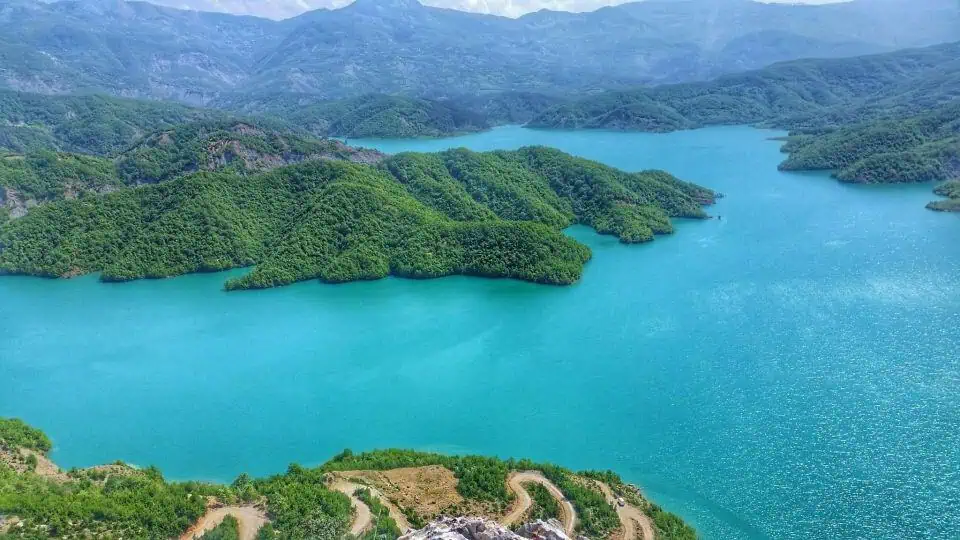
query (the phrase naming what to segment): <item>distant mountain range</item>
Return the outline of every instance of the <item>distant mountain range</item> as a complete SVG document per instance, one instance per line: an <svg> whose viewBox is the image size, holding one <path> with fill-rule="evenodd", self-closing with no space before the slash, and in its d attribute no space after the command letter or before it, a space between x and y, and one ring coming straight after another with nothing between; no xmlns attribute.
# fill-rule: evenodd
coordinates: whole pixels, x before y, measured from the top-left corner
<svg viewBox="0 0 960 540"><path fill-rule="evenodd" d="M308 11L319 9L337 9L350 4L354 0L159 0L152 3L170 7L200 11L229 13L240 15L250 15L279 20L293 17ZM544 9L560 9L570 11L590 11L601 7L625 3L621 0L562 0L551 2L532 0L427 0L422 3L431 6L477 13L501 15L514 17Z"/></svg>
<svg viewBox="0 0 960 540"><path fill-rule="evenodd" d="M568 95L668 82L700 80L796 58L848 56L960 40L960 13L955 0L919 0L908 3L889 0L859 1L821 6L762 4L746 0L651 1L617 6L582 14L542 11L514 19L423 6L414 0L360 0L342 9L313 11L282 21L243 16L177 10L145 3L110 0L44 3L33 0L0 0L0 86L43 93L105 92L119 96L174 100L203 105L236 93L259 97L282 93L301 93L323 98L351 97L374 92L436 98L512 91Z"/></svg>
<svg viewBox="0 0 960 540"><path fill-rule="evenodd" d="M668 131L726 124L760 124L793 130L819 131L878 117L907 116L960 100L960 42L850 58L796 60L775 64L762 69L723 76L708 82L687 83L599 93L543 110L529 122L532 127L576 129L612 129L654 131Z"/></svg>

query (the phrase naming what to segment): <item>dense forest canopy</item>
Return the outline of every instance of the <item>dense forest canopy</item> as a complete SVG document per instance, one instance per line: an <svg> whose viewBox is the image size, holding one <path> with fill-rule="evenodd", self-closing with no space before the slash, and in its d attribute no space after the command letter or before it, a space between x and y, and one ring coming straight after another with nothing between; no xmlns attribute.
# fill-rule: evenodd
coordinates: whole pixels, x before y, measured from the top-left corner
<svg viewBox="0 0 960 540"><path fill-rule="evenodd" d="M360 151L333 139L318 139L274 126L268 121L227 120L195 122L176 126L153 133L119 155L116 160L118 173L126 185L160 182L198 171L233 170L242 173L266 170L313 159L330 159L369 162L379 161L383 156L376 151Z"/></svg>
<svg viewBox="0 0 960 540"><path fill-rule="evenodd" d="M525 122L544 110L563 101L560 97L529 93L504 93L482 96L463 96L442 100L372 94L340 100L325 100L316 95L291 93L254 95L238 94L224 95L204 108L188 107L174 103L124 99L101 95L55 96L0 90L0 150L23 153L39 150L56 150L107 156L120 152L156 130L196 121L248 121L273 129L318 137L424 137L445 136L488 129L494 125Z"/></svg>
<svg viewBox="0 0 960 540"><path fill-rule="evenodd" d="M952 187L960 177L960 101L948 105L935 107L915 115L887 117L862 122L834 129L819 130L813 133L795 132L781 149L790 155L779 167L784 170L831 170L834 177L844 182L869 183L947 182L934 190L948 200L930 202L927 207L934 210L947 211L960 211L960 195Z"/></svg>
<svg viewBox="0 0 960 540"><path fill-rule="evenodd" d="M162 129L143 138L116 156L110 158L48 150L37 150L22 154L0 154L0 208L6 211L6 217L21 217L34 205L64 199L73 199L112 192L120 188L160 182L199 171L229 171L243 175L309 160L326 159L374 163L385 157L377 151L359 150L332 139L317 139L288 130L284 125L277 126L273 121L261 119L255 122L246 120L203 120Z"/></svg>
<svg viewBox="0 0 960 540"><path fill-rule="evenodd" d="M25 216L8 222L0 228L0 272L58 276L98 272L105 281L149 278L256 265L250 273L227 283L229 289L270 287L315 278L331 282L381 278L389 274L419 278L458 274L514 278L561 285L578 280L591 251L559 231L572 223L582 223L627 242L643 242L672 231L671 217L706 218L700 205L712 203L715 193L658 171L628 173L546 148L526 148L517 151L478 153L461 149L434 154L400 154L374 166L331 160L309 161L263 173L243 174L232 168L192 174L135 189L123 189L101 196L58 201L34 208ZM175 152L171 163L183 163Z"/></svg>
<svg viewBox="0 0 960 540"><path fill-rule="evenodd" d="M61 96L47 96L38 94L0 90L0 148L19 153L41 150L53 150L100 155L108 155L122 150L144 135L157 129L195 120L221 117L223 113L186 107L179 104L117 98L99 95Z"/></svg>
<svg viewBox="0 0 960 540"><path fill-rule="evenodd" d="M894 119L884 119L846 126L836 130L814 135L798 134L790 138L782 149L791 155L780 167L785 170L835 170L836 177L842 181L858 183L879 183L945 181L960 176L960 101L916 116Z"/></svg>
<svg viewBox="0 0 960 540"><path fill-rule="evenodd" d="M26 200L37 202L43 202L79 196L88 192L103 193L122 185L113 162L108 159L80 154L61 153L48 150L40 150L24 155L0 155L0 188L7 188Z"/></svg>

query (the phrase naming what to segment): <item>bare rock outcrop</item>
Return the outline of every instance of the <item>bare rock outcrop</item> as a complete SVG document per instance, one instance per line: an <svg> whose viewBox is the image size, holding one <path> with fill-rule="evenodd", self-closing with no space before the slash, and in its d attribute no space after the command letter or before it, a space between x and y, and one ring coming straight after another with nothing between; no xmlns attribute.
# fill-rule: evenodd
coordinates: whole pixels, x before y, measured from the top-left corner
<svg viewBox="0 0 960 540"><path fill-rule="evenodd" d="M520 536L497 522L480 517L440 517L421 529L412 531L401 537L400 540L523 540Z"/></svg>
<svg viewBox="0 0 960 540"><path fill-rule="evenodd" d="M410 531L398 540L523 540L527 539L536 540L571 540L564 532L562 524L556 520L537 521L523 525L518 534L495 521L479 517L440 517L421 529Z"/></svg>
<svg viewBox="0 0 960 540"><path fill-rule="evenodd" d="M518 532L522 537L533 540L570 540L568 536L565 534L563 524L559 521L555 519L550 519L546 521L540 520L524 524Z"/></svg>

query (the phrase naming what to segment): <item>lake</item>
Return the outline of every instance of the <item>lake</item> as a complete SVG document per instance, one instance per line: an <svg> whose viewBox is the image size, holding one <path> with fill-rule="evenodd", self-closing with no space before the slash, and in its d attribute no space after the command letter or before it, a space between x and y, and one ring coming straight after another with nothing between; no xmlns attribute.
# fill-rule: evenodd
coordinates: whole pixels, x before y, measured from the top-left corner
<svg viewBox="0 0 960 540"><path fill-rule="evenodd" d="M122 284L100 284L94 276L57 281L20 277L0 277L0 415L20 417L48 432L56 443L52 457L64 467L118 460L161 467L169 478L229 481L243 470L258 476L284 470L288 463L319 464L347 446L355 450L389 447L534 458L576 468L610 468L643 487L652 499L693 523L705 538L956 538L960 521L960 216L924 210L932 186L849 186L819 174L781 174L778 133L733 126L667 134L541 131L507 127L480 134L444 140L349 141L393 152L465 146L479 150L543 144L630 170L660 168L727 194L710 212L723 219L678 222L676 234L631 247L578 226L568 231L595 252L580 283L565 288L460 276L426 281L395 279L338 285L309 282L267 291L222 293L224 279L246 270Z"/></svg>

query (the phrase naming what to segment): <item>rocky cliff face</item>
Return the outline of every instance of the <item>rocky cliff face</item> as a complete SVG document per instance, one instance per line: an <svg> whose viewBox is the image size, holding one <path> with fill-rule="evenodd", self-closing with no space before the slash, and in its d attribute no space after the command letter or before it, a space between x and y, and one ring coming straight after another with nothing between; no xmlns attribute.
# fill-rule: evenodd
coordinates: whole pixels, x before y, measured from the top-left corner
<svg viewBox="0 0 960 540"><path fill-rule="evenodd" d="M527 539L536 540L571 540L564 532L561 524L555 520L542 521L540 520L526 524L516 533L494 521L479 517L441 517L421 529L411 531L398 540L523 540ZM579 540L588 540L580 536Z"/></svg>
<svg viewBox="0 0 960 540"><path fill-rule="evenodd" d="M8 212L8 216L13 219L21 217L26 214L29 207L32 201L25 201L23 196L18 192L10 188L0 186L0 208L4 209Z"/></svg>

